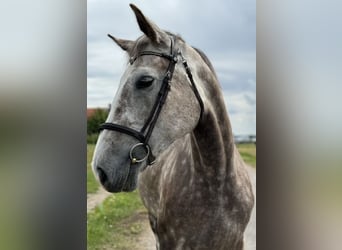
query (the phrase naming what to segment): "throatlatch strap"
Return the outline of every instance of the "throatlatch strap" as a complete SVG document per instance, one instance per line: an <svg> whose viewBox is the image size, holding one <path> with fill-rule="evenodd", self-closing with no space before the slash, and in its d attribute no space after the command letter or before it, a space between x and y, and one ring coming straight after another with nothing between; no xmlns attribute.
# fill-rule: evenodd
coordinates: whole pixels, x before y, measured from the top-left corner
<svg viewBox="0 0 342 250"><path fill-rule="evenodd" d="M186 59L185 61L184 57L182 62L185 69L188 77L191 83L191 86L196 97L199 103L201 111L200 112L200 116L199 120L201 120L204 110L204 106L203 101L201 97L194 81L193 78L191 71L188 65Z"/></svg>

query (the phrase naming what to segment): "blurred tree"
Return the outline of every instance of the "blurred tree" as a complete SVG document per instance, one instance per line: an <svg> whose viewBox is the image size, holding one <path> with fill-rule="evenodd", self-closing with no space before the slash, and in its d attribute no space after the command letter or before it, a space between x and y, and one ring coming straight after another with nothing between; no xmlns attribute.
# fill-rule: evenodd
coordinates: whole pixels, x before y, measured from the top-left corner
<svg viewBox="0 0 342 250"><path fill-rule="evenodd" d="M94 113L87 119L87 134L90 135L94 134L98 134L99 130L99 125L105 122L106 119L108 115L109 111L108 109L96 109Z"/></svg>

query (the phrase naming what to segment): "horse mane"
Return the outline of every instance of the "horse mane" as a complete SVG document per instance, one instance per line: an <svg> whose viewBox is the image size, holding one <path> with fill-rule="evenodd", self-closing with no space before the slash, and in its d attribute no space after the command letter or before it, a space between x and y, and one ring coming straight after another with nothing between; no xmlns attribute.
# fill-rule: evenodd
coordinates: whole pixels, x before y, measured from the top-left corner
<svg viewBox="0 0 342 250"><path fill-rule="evenodd" d="M212 72L216 79L217 79L217 76L213 66L209 59L204 53L204 52L197 48L193 47L192 47L201 57L202 59L207 65Z"/></svg>
<svg viewBox="0 0 342 250"><path fill-rule="evenodd" d="M199 49L195 47L191 46L200 56L202 59L207 65L214 75L217 80L217 76L214 68L212 64L209 59L204 52ZM176 35L170 32L166 31L167 34L174 37L176 41L177 40L180 40L185 43L184 39L179 35L178 34Z"/></svg>

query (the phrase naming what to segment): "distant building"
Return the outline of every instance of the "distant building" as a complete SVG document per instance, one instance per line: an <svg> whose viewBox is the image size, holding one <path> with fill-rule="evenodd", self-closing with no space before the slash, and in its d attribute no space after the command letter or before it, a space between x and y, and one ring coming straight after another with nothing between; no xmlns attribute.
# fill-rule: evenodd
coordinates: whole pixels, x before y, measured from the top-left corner
<svg viewBox="0 0 342 250"><path fill-rule="evenodd" d="M88 119L95 114L96 110L110 110L111 105L109 103L108 108L87 108L87 119Z"/></svg>
<svg viewBox="0 0 342 250"><path fill-rule="evenodd" d="M98 108L87 108L87 119L89 119L95 112Z"/></svg>

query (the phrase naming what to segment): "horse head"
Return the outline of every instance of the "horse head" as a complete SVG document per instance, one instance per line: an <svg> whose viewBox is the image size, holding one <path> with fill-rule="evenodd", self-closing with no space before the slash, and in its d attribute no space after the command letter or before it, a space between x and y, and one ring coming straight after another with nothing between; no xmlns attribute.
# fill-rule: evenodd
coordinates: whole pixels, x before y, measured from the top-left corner
<svg viewBox="0 0 342 250"><path fill-rule="evenodd" d="M113 192L132 191L137 187L138 174L149 165L177 139L182 137L193 130L199 122L203 106L199 92L193 82L190 70L186 69L187 65L183 57L196 61L199 56L193 48L189 46L180 38L168 32L162 30L145 16L137 7L131 4L140 29L144 34L135 41L120 39L109 35L109 37L127 53L130 59L126 69L121 78L119 87L113 100L109 114L98 139L92 163L93 170L98 179L107 191Z"/></svg>

